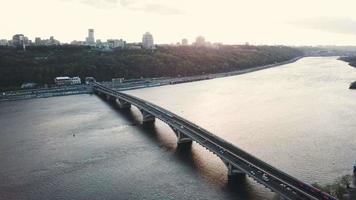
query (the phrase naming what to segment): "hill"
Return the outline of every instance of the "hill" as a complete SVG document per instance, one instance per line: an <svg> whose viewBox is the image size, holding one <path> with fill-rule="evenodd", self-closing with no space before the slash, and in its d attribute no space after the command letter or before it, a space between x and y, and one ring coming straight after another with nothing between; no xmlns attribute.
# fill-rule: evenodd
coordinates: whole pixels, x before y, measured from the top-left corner
<svg viewBox="0 0 356 200"><path fill-rule="evenodd" d="M226 45L218 48L210 48L186 46L174 47L159 47L155 50L117 50L110 52L99 51L89 47L83 46L54 46L28 47L26 51L19 50L14 48L6 47L0 48L0 88L11 88L20 86L23 82L35 82L41 84L52 84L55 77L60 76L78 76L82 78L88 76L92 76L99 80L110 80L114 77L123 77L126 79L144 77L156 77L169 76L173 77L225 72L250 68L262 65L285 61L302 55L301 51L289 47L279 46L236 46Z"/></svg>

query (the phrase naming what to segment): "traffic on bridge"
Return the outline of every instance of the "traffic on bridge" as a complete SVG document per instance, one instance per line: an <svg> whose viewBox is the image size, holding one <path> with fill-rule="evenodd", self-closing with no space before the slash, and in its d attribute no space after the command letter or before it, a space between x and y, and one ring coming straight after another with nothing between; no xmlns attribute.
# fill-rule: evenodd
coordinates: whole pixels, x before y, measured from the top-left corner
<svg viewBox="0 0 356 200"><path fill-rule="evenodd" d="M270 165L217 136L189 121L165 109L147 101L141 99L112 89L104 86L96 82L91 84L94 93L107 99L107 100L117 104L122 109L129 109L133 105L137 107L143 114L143 123L153 123L156 118L161 120L171 127L175 133L178 139L178 146L183 145L191 145L193 140L218 156L228 168L228 174L230 179L237 178L247 175L276 193L284 199L295 200L304 200L308 199L317 200L336 200L336 198L308 184L293 177Z"/></svg>

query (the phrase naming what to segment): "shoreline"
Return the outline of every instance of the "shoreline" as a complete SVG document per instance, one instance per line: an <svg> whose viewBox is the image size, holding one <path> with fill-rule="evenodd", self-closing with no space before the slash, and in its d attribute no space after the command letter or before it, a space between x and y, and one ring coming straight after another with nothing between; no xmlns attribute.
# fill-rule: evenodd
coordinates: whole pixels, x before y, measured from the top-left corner
<svg viewBox="0 0 356 200"><path fill-rule="evenodd" d="M271 68L276 67L282 65L293 63L300 59L304 57L305 56L300 56L302 57L297 57L290 60L285 61L277 63L260 66L242 70L238 70L229 72L225 72L212 74L202 75L184 77L176 78L165 79L161 79L158 81L153 81L149 84L144 84L128 87L126 87L122 85L118 86L114 86L109 82L101 82L105 85L110 86L115 89L119 91L122 91L139 89L151 87L157 87L167 85L171 85L183 83L193 82L206 80L218 78L222 78L226 77L239 75L253 72L257 71Z"/></svg>
<svg viewBox="0 0 356 200"><path fill-rule="evenodd" d="M285 61L251 68L247 69L212 74L191 76L175 78L164 77L158 78L149 78L140 80L133 82L123 83L119 85L114 85L110 82L101 82L101 83L114 89L119 91L123 91L163 86L166 85L171 85L199 81L226 77L239 75L253 72L283 65L295 62L304 57L302 56ZM32 99L39 98L47 98L52 97L73 95L84 94L92 94L91 88L86 85L72 85L74 86L51 88L47 88L9 91L0 93L0 102L13 101Z"/></svg>

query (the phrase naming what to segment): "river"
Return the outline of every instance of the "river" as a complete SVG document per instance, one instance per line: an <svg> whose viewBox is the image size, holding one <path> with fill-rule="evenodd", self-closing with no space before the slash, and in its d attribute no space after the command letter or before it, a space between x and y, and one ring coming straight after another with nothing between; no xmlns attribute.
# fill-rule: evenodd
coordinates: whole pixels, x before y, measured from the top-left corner
<svg viewBox="0 0 356 200"><path fill-rule="evenodd" d="M226 169L223 163L214 155L195 143L190 151L182 151L176 148L176 137L167 125L157 119L154 128L141 127L140 122L141 115L134 106L130 112L120 112L94 95L67 96L0 103L0 199L175 199L277 199L276 195L248 177L235 185L227 184ZM181 84L127 91L129 93L153 102L192 121L276 167L306 182L330 183L339 176L350 173L356 158L356 91L348 89L349 83L356 79L356 70L334 57L307 57L290 64L246 74L235 76Z"/></svg>

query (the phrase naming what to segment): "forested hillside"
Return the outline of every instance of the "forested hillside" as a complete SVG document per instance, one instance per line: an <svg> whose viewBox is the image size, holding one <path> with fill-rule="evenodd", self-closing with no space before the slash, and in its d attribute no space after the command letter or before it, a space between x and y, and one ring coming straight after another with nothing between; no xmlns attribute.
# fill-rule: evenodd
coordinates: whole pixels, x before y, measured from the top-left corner
<svg viewBox="0 0 356 200"><path fill-rule="evenodd" d="M180 76L184 76L231 71L284 61L303 55L301 51L292 48L280 46L230 46L226 45L216 49L210 48L186 46L176 47L158 47L155 51L147 50L118 50L111 52L105 52L96 50L89 47L79 46L27 47L26 51L8 47L4 47L0 48L0 88L16 87L25 82L34 82L42 84L47 83L51 84L56 76L79 76L83 78L87 76L92 76L99 80L110 80L114 77L136 78L141 77Z"/></svg>

